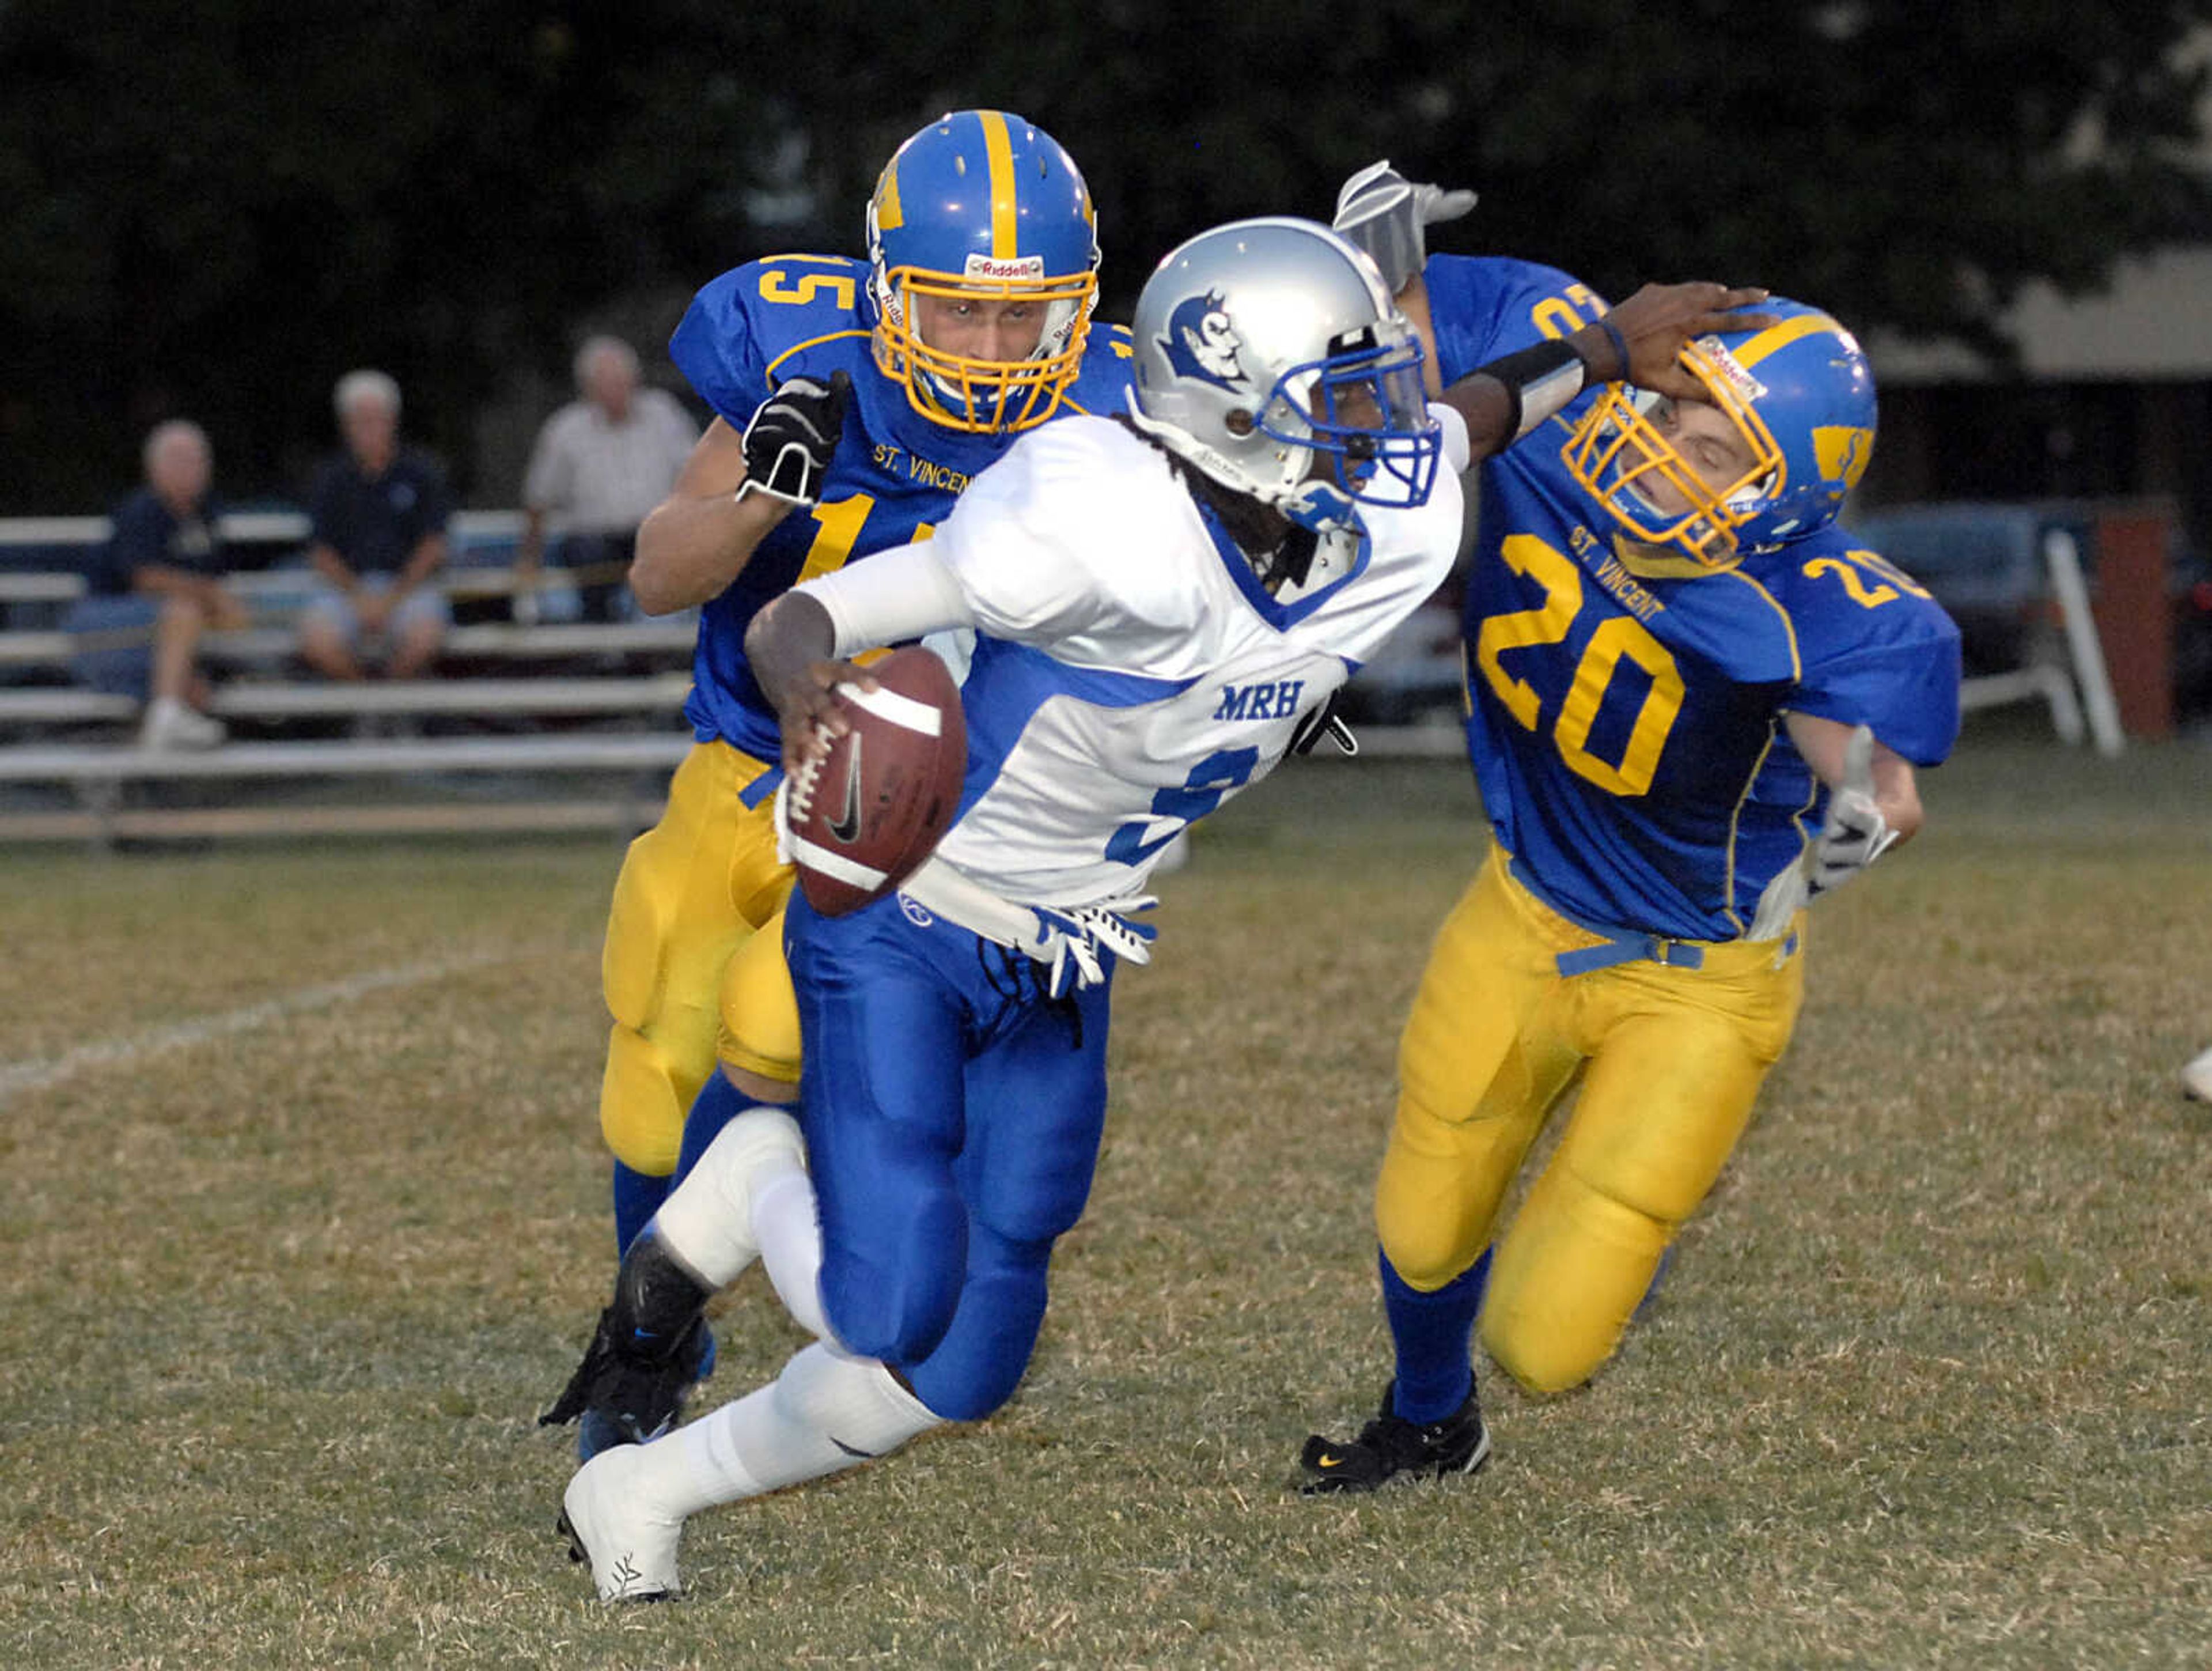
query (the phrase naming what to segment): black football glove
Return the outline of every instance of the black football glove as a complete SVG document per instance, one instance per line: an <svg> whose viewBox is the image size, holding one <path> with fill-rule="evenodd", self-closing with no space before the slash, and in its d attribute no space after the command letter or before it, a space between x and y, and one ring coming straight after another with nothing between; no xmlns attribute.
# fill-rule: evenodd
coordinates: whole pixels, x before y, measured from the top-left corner
<svg viewBox="0 0 2212 1671"><path fill-rule="evenodd" d="M811 507L819 499L822 481L839 443L853 386L848 373L839 369L826 385L811 377L796 376L784 382L754 413L742 438L747 475L738 494L757 491L796 506Z"/></svg>
<svg viewBox="0 0 2212 1671"><path fill-rule="evenodd" d="M1334 740L1340 752L1348 758L1358 755L1361 749L1356 735L1337 711L1341 691L1333 692L1323 704L1302 717L1293 733L1289 752L1299 756L1310 755L1324 736Z"/></svg>

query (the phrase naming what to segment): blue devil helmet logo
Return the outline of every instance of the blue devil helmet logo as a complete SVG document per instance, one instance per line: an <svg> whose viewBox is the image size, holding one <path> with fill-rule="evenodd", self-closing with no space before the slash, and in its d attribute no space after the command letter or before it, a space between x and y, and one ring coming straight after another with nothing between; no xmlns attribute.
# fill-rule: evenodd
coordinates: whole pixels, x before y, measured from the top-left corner
<svg viewBox="0 0 2212 1671"><path fill-rule="evenodd" d="M1186 297L1171 313L1160 344L1175 374L1233 391L1249 387L1244 372L1237 362L1242 344L1230 320L1223 297L1217 290Z"/></svg>

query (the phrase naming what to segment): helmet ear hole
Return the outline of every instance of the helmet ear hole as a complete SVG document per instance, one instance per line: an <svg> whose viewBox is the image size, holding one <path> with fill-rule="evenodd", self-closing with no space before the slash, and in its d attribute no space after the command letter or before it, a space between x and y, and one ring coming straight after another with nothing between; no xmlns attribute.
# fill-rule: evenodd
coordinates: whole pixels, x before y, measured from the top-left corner
<svg viewBox="0 0 2212 1671"><path fill-rule="evenodd" d="M1241 439L1250 436L1257 427L1250 412L1239 408L1230 411L1224 418L1224 425L1231 435Z"/></svg>

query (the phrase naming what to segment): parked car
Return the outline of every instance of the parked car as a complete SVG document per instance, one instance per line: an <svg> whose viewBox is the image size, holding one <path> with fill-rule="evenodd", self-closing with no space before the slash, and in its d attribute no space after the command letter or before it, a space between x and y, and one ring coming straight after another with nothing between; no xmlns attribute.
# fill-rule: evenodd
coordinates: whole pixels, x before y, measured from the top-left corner
<svg viewBox="0 0 2212 1671"><path fill-rule="evenodd" d="M2063 659L2063 629L2051 589L2044 542L2054 529L2071 534L2094 597L2097 559L2096 507L2079 501L2004 503L1974 502L1888 506L1852 519L1850 530L1929 589L1960 627L1964 668L1968 676L2010 671L2045 659ZM2178 529L2169 552L2168 589L2173 613L2172 651L2176 712L2185 717L2212 712L2212 562L2186 545Z"/></svg>

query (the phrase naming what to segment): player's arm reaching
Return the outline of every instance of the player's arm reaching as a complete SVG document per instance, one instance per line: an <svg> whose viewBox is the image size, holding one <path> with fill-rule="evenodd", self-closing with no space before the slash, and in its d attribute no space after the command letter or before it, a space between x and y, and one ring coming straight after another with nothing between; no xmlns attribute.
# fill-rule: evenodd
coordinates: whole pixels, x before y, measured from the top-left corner
<svg viewBox="0 0 2212 1671"><path fill-rule="evenodd" d="M1698 398L1705 391L1676 358L1686 343L1703 334L1748 328L1762 321L1734 311L1765 299L1766 290L1694 282L1666 285L1647 284L1608 314L1564 338L1549 339L1488 362L1443 390L1440 399L1460 412L1468 424L1472 456L1479 460L1503 449L1544 423L1594 383L1626 382L1676 398Z"/></svg>
<svg viewBox="0 0 2212 1671"><path fill-rule="evenodd" d="M743 570L763 538L794 509L814 504L842 432L851 381L841 370L826 384L811 377L792 377L757 410L743 435L717 416L685 462L667 498L649 515L640 529L629 583L644 613L655 616L708 601L725 590Z"/></svg>
<svg viewBox="0 0 2212 1671"><path fill-rule="evenodd" d="M1488 362L1444 388L1425 282L1425 227L1462 216L1475 205L1474 193L1407 181L1384 162L1359 171L1346 180L1339 195L1334 228L1374 258L1399 306L1422 338L1431 394L1459 412L1468 425L1471 454L1478 460L1504 448L1554 415L1593 383L1625 381L1676 398L1699 399L1705 391L1676 359L1685 343L1709 332L1742 329L1768 321L1732 311L1765 299L1765 289L1701 283L1644 286L1608 314L1565 338L1547 340Z"/></svg>

